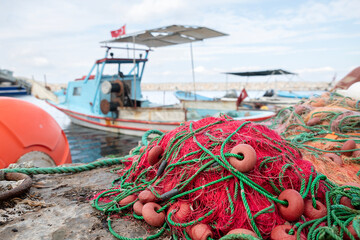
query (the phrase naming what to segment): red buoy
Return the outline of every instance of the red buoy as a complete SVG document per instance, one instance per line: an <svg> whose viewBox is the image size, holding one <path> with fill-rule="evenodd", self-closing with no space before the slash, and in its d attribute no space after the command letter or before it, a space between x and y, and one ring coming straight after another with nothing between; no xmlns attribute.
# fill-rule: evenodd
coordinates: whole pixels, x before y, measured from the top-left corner
<svg viewBox="0 0 360 240"><path fill-rule="evenodd" d="M335 163L341 166L343 165L343 161L342 161L341 157L334 153L327 153L323 155L324 157L329 159Z"/></svg>
<svg viewBox="0 0 360 240"><path fill-rule="evenodd" d="M133 206L133 209L136 215L137 214L138 216L142 216L142 211L143 205L140 201L136 201Z"/></svg>
<svg viewBox="0 0 360 240"><path fill-rule="evenodd" d="M342 150L351 150L356 149L356 144L354 140L347 140L343 145L341 149ZM343 152L342 154L346 156L351 156L353 152L354 151L349 151L347 152Z"/></svg>
<svg viewBox="0 0 360 240"><path fill-rule="evenodd" d="M273 240L296 240L297 238L297 231L294 231L294 234L292 235L289 234L289 232L293 227L289 225L277 225L271 232L270 239ZM301 233L300 235L300 239L302 240L306 240L307 239L305 235Z"/></svg>
<svg viewBox="0 0 360 240"><path fill-rule="evenodd" d="M153 202L156 200L156 196L149 190L144 190L141 192L140 193L138 197L141 203L146 204L144 203Z"/></svg>
<svg viewBox="0 0 360 240"><path fill-rule="evenodd" d="M145 221L150 225L156 227L160 227L164 224L165 220L165 212L163 211L159 213L155 212L157 211L162 207L158 204L153 202L149 202L144 205L142 209L142 216L143 216Z"/></svg>
<svg viewBox="0 0 360 240"><path fill-rule="evenodd" d="M133 194L131 195L130 195L121 200L119 203L120 206L125 206L133 202L137 199L137 196Z"/></svg>
<svg viewBox="0 0 360 240"><path fill-rule="evenodd" d="M258 238L258 237L255 232L252 231L247 229L241 228L236 228L238 229L234 229L228 232L226 235L235 234L243 234L252 236L256 238Z"/></svg>
<svg viewBox="0 0 360 240"><path fill-rule="evenodd" d="M191 211L190 204L185 202L178 202L176 203L170 207L167 213L168 216L170 212L174 211L172 214L172 219L176 220L178 222L184 222L191 213Z"/></svg>
<svg viewBox="0 0 360 240"><path fill-rule="evenodd" d="M147 159L149 164L151 165L155 165L160 159L164 151L162 147L160 146L156 146L152 148L149 152L148 157Z"/></svg>
<svg viewBox="0 0 360 240"><path fill-rule="evenodd" d="M209 236L210 237L212 238L213 236L212 232L210 228L207 224L200 223L195 225L191 228L191 238L194 240L207 240Z"/></svg>
<svg viewBox="0 0 360 240"><path fill-rule="evenodd" d="M71 158L69 145L65 134L56 121L46 111L31 103L16 98L0 97L0 107L2 114L0 114L0 134L1 138L0 159L0 169L8 167L11 163L20 163L28 161L32 161L36 167L50 167L67 163L71 163Z"/></svg>
<svg viewBox="0 0 360 240"><path fill-rule="evenodd" d="M307 200L305 201L304 210L304 215L312 220L313 219L318 219L323 217L327 215L327 210L326 206L317 200L316 201L316 207L313 207L312 201L311 200Z"/></svg>
<svg viewBox="0 0 360 240"><path fill-rule="evenodd" d="M288 202L288 206L282 205L283 204L278 204L279 210L281 215L285 220L290 221L296 221L300 218L304 211L304 202L300 194L300 193L293 189L287 189L282 192L281 193L278 198L280 200L286 201Z"/></svg>
<svg viewBox="0 0 360 240"><path fill-rule="evenodd" d="M243 173L246 173L254 169L256 162L257 158L256 156L256 152L252 146L247 144L237 144L231 151L231 153L241 155L243 155L244 158L241 160L235 157L230 157L229 159L229 163L235 168L239 171Z"/></svg>
<svg viewBox="0 0 360 240"><path fill-rule="evenodd" d="M301 105L297 105L296 107L295 105L295 110L294 110L296 114L300 115L306 111L307 109L305 106Z"/></svg>
<svg viewBox="0 0 360 240"><path fill-rule="evenodd" d="M306 124L308 126L312 126L320 124L321 120L321 118L319 117L315 117L310 119L309 119Z"/></svg>

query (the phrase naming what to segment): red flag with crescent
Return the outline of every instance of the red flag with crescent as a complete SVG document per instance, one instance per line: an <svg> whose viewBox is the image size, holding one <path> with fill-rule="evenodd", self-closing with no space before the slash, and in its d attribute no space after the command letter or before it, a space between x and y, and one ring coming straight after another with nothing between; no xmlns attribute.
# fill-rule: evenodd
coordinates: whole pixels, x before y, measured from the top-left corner
<svg viewBox="0 0 360 240"><path fill-rule="evenodd" d="M111 35L113 38L117 38L118 37L126 34L125 29L126 25L122 26L120 29L112 31L111 30Z"/></svg>
<svg viewBox="0 0 360 240"><path fill-rule="evenodd" d="M246 97L248 97L248 95L244 87L240 94L238 98L237 99L236 105L239 106Z"/></svg>

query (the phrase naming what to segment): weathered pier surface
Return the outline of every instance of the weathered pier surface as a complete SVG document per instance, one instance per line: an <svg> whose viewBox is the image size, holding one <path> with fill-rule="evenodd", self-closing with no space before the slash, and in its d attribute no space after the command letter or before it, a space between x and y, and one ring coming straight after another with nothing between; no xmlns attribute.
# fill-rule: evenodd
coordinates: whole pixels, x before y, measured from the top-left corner
<svg viewBox="0 0 360 240"><path fill-rule="evenodd" d="M89 199L100 191L111 187L111 182L117 178L116 174L109 172L114 166L73 174L62 174L44 175L42 174L33 176L34 183L30 190L26 195L0 203L0 239L17 240L17 239L38 240L44 239L61 240L70 239L85 240L92 239L96 240L115 239L115 237L109 232L106 219L107 215L97 210L91 206ZM131 218L127 219L121 218L112 221L114 230L118 233L125 237L133 238L134 237L145 238L155 233L159 230L151 227L142 221Z"/></svg>

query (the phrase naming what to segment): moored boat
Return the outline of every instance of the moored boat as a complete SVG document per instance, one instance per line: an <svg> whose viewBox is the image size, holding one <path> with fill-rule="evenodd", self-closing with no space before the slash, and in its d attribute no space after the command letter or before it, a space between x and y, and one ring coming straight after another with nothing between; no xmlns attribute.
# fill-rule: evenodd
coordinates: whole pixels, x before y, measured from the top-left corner
<svg viewBox="0 0 360 240"><path fill-rule="evenodd" d="M30 87L25 83L17 81L13 76L13 72L8 70L2 69L0 69L0 96L10 96L25 95L30 94Z"/></svg>
<svg viewBox="0 0 360 240"><path fill-rule="evenodd" d="M203 108L201 107L216 109L227 109L231 110L244 109L272 109L276 110L285 107L291 106L297 104L299 101L307 99L315 94L292 91L268 89L260 96L252 97L248 96L244 86L243 90L238 95L235 89L227 90L225 95L222 97L216 97L212 98L200 95L192 92L176 91L174 94L183 107L192 107ZM250 72L225 72L228 74L245 77L262 76L269 76L271 77L277 75L295 75L297 74L280 69L271 70ZM276 84L272 87L277 88Z"/></svg>
<svg viewBox="0 0 360 240"><path fill-rule="evenodd" d="M148 55L151 47L157 47L196 41L212 37L222 36L225 34L203 27L194 27L174 25L163 28L148 30L143 33L129 36L124 36L113 41L120 42L126 42L133 41L134 43L146 45L149 49L138 49L134 47L131 51L134 51L134 58L124 58L119 55L115 55L113 51L123 49L118 47L103 46L107 49L105 57L96 61L88 75L69 83L63 99L59 104L49 101L49 103L69 116L73 123L84 126L98 129L132 135L141 135L148 130L155 129L165 132L174 129L182 123L189 120L198 120L210 116L218 116L224 113L236 119L246 119L254 121L264 120L273 116L273 112L244 111L183 107L173 105L161 106L150 102L142 98L141 83L145 66L148 60ZM140 54L135 58L135 51Z"/></svg>

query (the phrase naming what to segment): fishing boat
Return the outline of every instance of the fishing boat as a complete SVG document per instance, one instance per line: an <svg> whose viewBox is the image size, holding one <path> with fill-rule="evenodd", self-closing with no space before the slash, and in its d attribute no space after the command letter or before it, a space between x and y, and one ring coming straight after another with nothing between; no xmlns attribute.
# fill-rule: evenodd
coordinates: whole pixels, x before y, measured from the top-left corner
<svg viewBox="0 0 360 240"><path fill-rule="evenodd" d="M249 97L244 87L238 96L236 90L228 91L223 97L217 98L211 98L199 95L191 92L177 91L176 90L175 95L179 100L183 107L199 107L197 108L206 107L228 109L232 110L239 109L277 109L294 105L298 103L299 101L307 99L313 96L315 94L301 93L293 91L277 90L278 88L276 81L271 84L274 88L267 89L261 96ZM245 77L266 76L270 78L277 75L285 76L290 75L297 75L291 72L280 69L274 69L276 70L271 70L247 72L226 72L225 74ZM289 79L289 84L292 84Z"/></svg>
<svg viewBox="0 0 360 240"><path fill-rule="evenodd" d="M239 96L236 94L230 97L213 98L204 96L190 91L184 91L178 90L174 92L175 97L179 100L182 107L185 108L200 108L211 109L234 110L248 110L252 109L254 111L258 111L253 106L246 104L241 104L240 98L238 101Z"/></svg>
<svg viewBox="0 0 360 240"><path fill-rule="evenodd" d="M9 70L4 69L0 69L0 96L10 96L25 95L30 94L30 86L25 82L18 81L13 75L13 72Z"/></svg>
<svg viewBox="0 0 360 240"><path fill-rule="evenodd" d="M274 87L266 90L262 96L254 98L249 98L243 102L244 104L248 104L260 106L261 105L272 105L284 107L296 104L303 99L307 99L313 96L313 94L306 93L300 93L290 90L279 90L278 91L279 87L277 83L277 79L271 82L269 81L276 76L280 76L284 77L291 76L296 76L297 74L292 72L281 69L274 69L272 70L255 71L247 72L228 72L224 73L227 74L244 77L268 77L269 86L270 84ZM292 79L287 78L285 82L290 86L287 87L291 88Z"/></svg>
<svg viewBox="0 0 360 240"><path fill-rule="evenodd" d="M210 116L218 116L222 114L226 114L236 119L246 119L254 121L264 120L273 116L274 112L261 112L198 108L185 108L174 105L163 106L152 103L142 97L141 82L151 48L184 43L189 43L213 37L223 36L224 34L205 27L195 27L175 25L154 29L131 35L126 35L117 39L104 42L105 57L97 60L87 75L68 83L67 89L59 102L47 101L53 106L68 115L73 123L87 127L124 134L142 136L146 131L154 129L164 132L174 129L186 120L198 120ZM115 47L108 45L115 42L134 42L134 48L130 49L134 54L134 58L124 58L114 53L115 50L129 50L129 48ZM146 45L146 49L135 48L135 44Z"/></svg>

